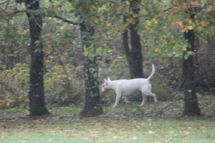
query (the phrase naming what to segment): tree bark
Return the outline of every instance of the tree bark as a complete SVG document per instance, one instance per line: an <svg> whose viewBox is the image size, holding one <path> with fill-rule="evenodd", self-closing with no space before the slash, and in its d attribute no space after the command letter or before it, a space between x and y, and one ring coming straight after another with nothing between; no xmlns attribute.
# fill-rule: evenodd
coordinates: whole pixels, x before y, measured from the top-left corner
<svg viewBox="0 0 215 143"><path fill-rule="evenodd" d="M85 55L84 58L84 65L85 85L85 105L82 112L81 111L80 116L88 117L91 116L95 116L99 115L103 113L102 106L100 99L99 84L98 71L97 60L96 55L89 55ZM94 29L90 24L83 20L83 22L80 26L82 42L83 49L85 48L87 49L92 48L93 43ZM95 48L93 46L94 50L93 52L95 53Z"/></svg>
<svg viewBox="0 0 215 143"><path fill-rule="evenodd" d="M200 109L198 105L198 101L196 95L194 76L195 70L193 62L193 55L189 55L186 59L185 57L187 54L187 52L194 52L194 46L195 34L193 30L189 30L186 32L184 32L184 38L189 42L187 43L191 46L188 46L186 51L183 54L183 67L184 85L183 83L184 91L184 115L187 116L191 116L200 115ZM191 19L193 19L195 15L191 15Z"/></svg>
<svg viewBox="0 0 215 143"><path fill-rule="evenodd" d="M131 79L133 77L132 70L133 72L132 68L133 70L132 63L131 54L129 46L128 37L128 31L129 30L125 29L122 36L123 36L123 47L125 51L126 58L129 66L129 71ZM124 25L126 22L126 18L128 17L124 16Z"/></svg>
<svg viewBox="0 0 215 143"><path fill-rule="evenodd" d="M45 105L44 92L43 70L44 61L43 56L43 46L41 38L42 24L42 16L38 14L26 12L29 21L30 39L30 46L29 50L31 55L30 76L30 90L28 95L30 102L29 101L30 114L31 116L35 116L49 114L49 112L46 107ZM28 10L33 10L35 11L40 10L39 5L39 1L35 0L27 0L25 4L26 4L27 11Z"/></svg>
<svg viewBox="0 0 215 143"><path fill-rule="evenodd" d="M142 51L140 37L138 33L139 17L137 16L138 17L133 17L134 21L134 23L130 24L130 28L131 46L131 56L130 54L132 61L131 59L132 70L131 68L132 74L132 78L142 78L144 77L143 70ZM131 1L131 9L133 13L134 14L139 15L140 8L139 10L138 4L141 2L138 0L135 0Z"/></svg>

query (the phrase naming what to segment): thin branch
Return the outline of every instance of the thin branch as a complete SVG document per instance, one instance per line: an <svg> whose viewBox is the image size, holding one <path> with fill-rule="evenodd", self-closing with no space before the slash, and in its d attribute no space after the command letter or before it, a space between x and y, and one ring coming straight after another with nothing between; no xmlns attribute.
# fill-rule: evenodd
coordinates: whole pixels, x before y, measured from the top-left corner
<svg viewBox="0 0 215 143"><path fill-rule="evenodd" d="M145 116L155 114L157 116L163 113L164 110L169 107L178 100L181 96L179 95L175 95L175 97L173 101L167 104L158 110L157 111L153 111L146 113L142 112L142 111L137 105L136 108L141 112L141 116Z"/></svg>
<svg viewBox="0 0 215 143"><path fill-rule="evenodd" d="M62 65L65 75L66 74L67 79L67 83L68 91L67 89L68 94L67 92L68 96L71 92L72 94L72 84L70 82L68 73L64 65L64 64L61 59L57 51L56 52L57 56L61 65ZM77 106L76 102L72 101L71 102L76 106L77 108ZM59 50L58 46L57 49ZM74 99L73 97L72 99Z"/></svg>
<svg viewBox="0 0 215 143"><path fill-rule="evenodd" d="M13 15L26 12L29 10L18 10L14 11L11 13L9 13Z"/></svg>
<svg viewBox="0 0 215 143"><path fill-rule="evenodd" d="M83 22L75 22L67 19L58 15L53 15L55 16L49 16L47 17L52 17L62 20L62 21L70 24L77 25L81 24Z"/></svg>
<svg viewBox="0 0 215 143"><path fill-rule="evenodd" d="M173 7L168 7L167 9L163 10L164 12L168 11Z"/></svg>
<svg viewBox="0 0 215 143"><path fill-rule="evenodd" d="M72 21L68 19L57 14L57 12L51 9L43 9L42 12L43 16L46 17L53 17L57 19L62 20L64 22L75 25L78 25L82 23L81 21L75 22L76 21Z"/></svg>
<svg viewBox="0 0 215 143"><path fill-rule="evenodd" d="M53 17L57 19L62 20L64 22L75 25L78 25L82 23L81 21L75 22L61 16L57 15L55 11L51 10L43 10L41 9L39 13L37 12L39 11L31 10L23 10L15 11L11 14L16 14L24 12L27 12L31 14L32 13L39 14L43 15L43 17Z"/></svg>
<svg viewBox="0 0 215 143"><path fill-rule="evenodd" d="M5 1L1 2L0 1L0 5L8 2L8 0Z"/></svg>
<svg viewBox="0 0 215 143"><path fill-rule="evenodd" d="M201 37L202 38L208 42L214 47L215 47L215 43L214 40L213 40L209 38L205 38L207 37L203 36L197 32L196 31L197 36Z"/></svg>
<svg viewBox="0 0 215 143"><path fill-rule="evenodd" d="M58 53L57 52L57 56L59 60L61 65L62 65L64 72L66 75L67 79L67 83L69 87L68 86L69 91L69 93L67 89L68 95L73 92L72 91L72 89L71 91L72 85L70 83L69 76L62 61ZM77 105L74 101L70 101L76 106L77 108Z"/></svg>
<svg viewBox="0 0 215 143"><path fill-rule="evenodd" d="M6 10L10 2L10 0L8 0L6 6L5 5L5 10Z"/></svg>
<svg viewBox="0 0 215 143"><path fill-rule="evenodd" d="M56 14L55 15L55 11L50 11L49 9L48 14L45 14L46 11L42 10L40 10L42 11L38 13L38 11L32 10L16 10L18 11L14 11L10 14L14 15L20 13L26 12L27 14L27 12L32 15L33 13L36 14L40 14L44 16L45 17L53 17L57 19L62 20L64 22L75 25L78 25L82 23L81 21L75 22L63 17Z"/></svg>

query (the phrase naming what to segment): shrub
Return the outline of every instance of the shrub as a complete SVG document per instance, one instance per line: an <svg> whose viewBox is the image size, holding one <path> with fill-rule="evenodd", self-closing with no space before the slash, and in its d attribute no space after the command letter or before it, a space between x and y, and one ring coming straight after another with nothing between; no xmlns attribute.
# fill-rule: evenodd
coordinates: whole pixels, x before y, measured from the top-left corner
<svg viewBox="0 0 215 143"><path fill-rule="evenodd" d="M17 63L14 68L2 71L0 74L0 80L1 78L0 85L0 99L8 106L13 107L23 105L28 101L27 96L29 85L28 83L29 79L29 67L25 64Z"/></svg>
<svg viewBox="0 0 215 143"><path fill-rule="evenodd" d="M70 104L76 102L77 102L83 97L84 93L84 83L83 78L81 75L81 74L83 71L81 67L76 67L76 68L72 66L66 65L65 64L63 68L61 65L56 65L49 69L49 70L45 75L44 80L45 78L45 88L46 102L49 104L54 104L63 105ZM66 73L65 74L65 69L66 71ZM66 74L67 73L68 73L68 75Z"/></svg>
<svg viewBox="0 0 215 143"><path fill-rule="evenodd" d="M65 71L62 66L58 65L56 65L49 69L44 75L44 82L46 102L48 104L56 104L61 105L70 104L74 102L78 102L84 94L84 84L83 77L81 77L82 69L83 68L77 67L78 68L70 67L65 65L66 71L70 74L65 74ZM13 107L25 106L28 102L29 79L29 66L25 64L17 63L14 68L2 71L0 74L0 98L1 102L0 103L0 108Z"/></svg>

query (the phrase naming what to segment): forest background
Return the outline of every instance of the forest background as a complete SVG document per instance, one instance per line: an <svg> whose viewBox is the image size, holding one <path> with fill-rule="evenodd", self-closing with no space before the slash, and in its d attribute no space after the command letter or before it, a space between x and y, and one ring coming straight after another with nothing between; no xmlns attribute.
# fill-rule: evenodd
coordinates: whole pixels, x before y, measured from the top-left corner
<svg viewBox="0 0 215 143"><path fill-rule="evenodd" d="M151 64L154 63L156 67L156 73L151 81L153 90L157 95L159 101L169 101L174 100L177 94L177 99L184 99L186 104L186 97L205 96L213 99L215 91L215 46L214 39L215 29L214 0L183 1L174 0L170 1L166 0L161 1L139 0L128 1L124 0L114 1L109 0L105 1L91 0L93 1L84 0L80 1L66 0L57 1L53 0L41 0L39 10L26 9L26 5L39 2L29 1L18 1L5 0L0 3L0 37L1 41L0 46L0 71L0 106L2 110L12 108L31 108L29 92L30 72L32 58L31 56L42 51L44 58L44 67L42 68L44 73L44 93L46 105L65 106L73 104L82 106L87 99L86 92L86 61L90 61L92 57L96 59L99 81L100 85L104 78L110 77L112 79L128 79L134 77L147 77L151 71ZM29 20L35 16L43 17L42 24L35 19L35 23L41 30L41 38L32 43L38 46L42 43L43 49L36 48L33 52L31 50L32 42L30 36ZM185 69L186 61L194 64L188 65L191 69L195 78L191 79L195 89L195 94L184 96L184 91L188 91L184 86L187 79ZM104 105L112 105L115 99L115 93L111 92L109 94L100 96L99 101ZM189 111L184 113L188 115L199 114L200 111ZM136 95L130 99L133 101L141 101L140 96ZM83 29L87 32L87 26L89 26L89 34L84 35ZM141 62L141 66L135 62L135 60ZM134 58L134 62L130 63L130 59ZM134 70L136 63L136 67L141 69ZM133 71L140 71L138 74ZM30 18L26 17L26 12ZM126 50L126 40L128 48ZM130 56L135 54L140 56ZM195 106L190 108L200 108ZM184 111L187 109L185 104ZM30 110L30 114L34 111Z"/></svg>

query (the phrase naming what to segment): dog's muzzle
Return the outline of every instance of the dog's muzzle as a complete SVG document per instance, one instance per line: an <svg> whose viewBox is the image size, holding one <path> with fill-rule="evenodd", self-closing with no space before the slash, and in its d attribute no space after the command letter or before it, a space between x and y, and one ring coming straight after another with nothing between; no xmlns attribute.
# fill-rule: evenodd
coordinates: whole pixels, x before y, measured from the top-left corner
<svg viewBox="0 0 215 143"><path fill-rule="evenodd" d="M103 95L104 94L108 92L108 90L102 90Z"/></svg>

